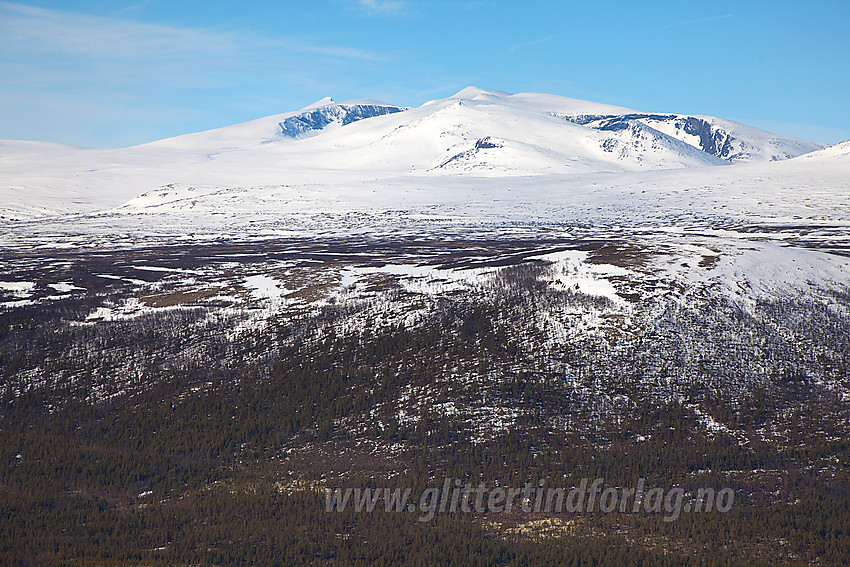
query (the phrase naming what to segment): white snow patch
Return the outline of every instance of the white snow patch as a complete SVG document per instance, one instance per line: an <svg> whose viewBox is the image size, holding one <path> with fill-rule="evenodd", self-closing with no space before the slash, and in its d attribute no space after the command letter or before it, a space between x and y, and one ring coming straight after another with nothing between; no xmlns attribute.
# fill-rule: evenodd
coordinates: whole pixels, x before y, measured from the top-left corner
<svg viewBox="0 0 850 567"><path fill-rule="evenodd" d="M11 292L16 295L22 297L28 296L34 288L36 284L33 282L20 282L0 281L0 290Z"/></svg>
<svg viewBox="0 0 850 567"><path fill-rule="evenodd" d="M244 286L250 288L252 297L256 300L279 299L290 293L292 293L297 290L287 289L282 282L270 276L261 274L246 277L244 280Z"/></svg>
<svg viewBox="0 0 850 567"><path fill-rule="evenodd" d="M553 263L551 268L553 279L550 283L555 288L564 290L573 289L587 295L604 297L618 304L625 304L624 300L617 294L617 289L608 278L615 276L635 276L633 272L624 268L608 264L592 264L587 261L588 252L572 250L550 253L530 257L548 261Z"/></svg>
<svg viewBox="0 0 850 567"><path fill-rule="evenodd" d="M86 289L81 287L76 286L69 282L60 282L48 284L50 287L61 293L68 293L77 290L83 291Z"/></svg>

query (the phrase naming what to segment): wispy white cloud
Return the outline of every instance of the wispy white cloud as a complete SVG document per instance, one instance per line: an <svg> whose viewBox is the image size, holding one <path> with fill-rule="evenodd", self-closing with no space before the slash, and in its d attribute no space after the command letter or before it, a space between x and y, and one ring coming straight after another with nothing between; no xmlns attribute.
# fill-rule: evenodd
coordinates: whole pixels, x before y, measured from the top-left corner
<svg viewBox="0 0 850 567"><path fill-rule="evenodd" d="M558 37L554 35L549 36L545 37L539 39L519 44L512 47L508 50L508 54L511 54L515 52L520 49L537 45L543 44L553 40Z"/></svg>
<svg viewBox="0 0 850 567"><path fill-rule="evenodd" d="M0 48L4 52L27 51L39 53L44 52L95 57L101 59L148 59L153 56L166 56L214 51L225 51L236 47L236 36L228 33L197 29L184 29L87 15L0 2L0 17L3 32L0 36Z"/></svg>
<svg viewBox="0 0 850 567"><path fill-rule="evenodd" d="M412 16L415 12L415 8L414 3L406 0L356 0L349 2L350 9L374 16L389 16L393 17L404 16Z"/></svg>
<svg viewBox="0 0 850 567"><path fill-rule="evenodd" d="M80 139L79 131L114 118L122 107L129 118L144 112L174 115L185 107L187 118L201 108L212 108L222 100L236 108L246 96L297 96L291 104L303 104L305 94L326 96L323 85L338 84L340 76L356 76L379 65L391 64L392 57L311 37L271 37L239 30L171 27L115 17L106 17L0 2L0 92L6 109L26 109L8 112L0 136L58 140ZM135 143L143 140L124 138L99 143L86 138L82 143L103 144ZM115 109L106 116L93 110L99 107ZM197 127L187 123L173 127L190 129ZM35 100L41 101L37 109L31 102ZM76 105L78 112L68 111Z"/></svg>
<svg viewBox="0 0 850 567"><path fill-rule="evenodd" d="M0 1L0 50L5 52L21 50L85 55L102 59L119 59L128 60L189 55L203 55L248 52L258 53L258 48L273 46L296 52L304 52L360 59L377 60L382 58L374 54L360 49L331 45L318 45L300 41L262 38L254 35L208 29L179 28L40 8Z"/></svg>

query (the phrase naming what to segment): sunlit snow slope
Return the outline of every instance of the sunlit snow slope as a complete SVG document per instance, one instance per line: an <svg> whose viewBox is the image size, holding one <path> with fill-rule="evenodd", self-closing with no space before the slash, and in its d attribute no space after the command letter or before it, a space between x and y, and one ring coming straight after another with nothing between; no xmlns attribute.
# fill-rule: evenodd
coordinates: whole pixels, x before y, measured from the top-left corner
<svg viewBox="0 0 850 567"><path fill-rule="evenodd" d="M763 167L819 149L819 145L770 134L750 127L711 117L648 113L552 95L524 93L514 95L469 87L456 95L409 109L372 101L334 102L328 98L301 110L223 128L128 148L99 150L33 142L0 141L0 216L12 220L67 213L86 213L116 207L133 200L129 208L163 207L163 193L176 197L171 187L185 192L195 207L205 208L204 196L215 194L214 206L248 206L330 197L330 202L355 202L393 204L393 197L406 194L419 203L438 202L481 189L504 191L515 180L520 191L529 184L520 180L531 176L551 190L553 182L565 191L597 184L587 176L603 175L599 182L621 185L635 173L668 170L700 171L686 178L722 184L726 176L759 177L760 173L737 173L738 164L759 163ZM400 188L372 195L374 185ZM322 201L310 202L310 209L321 209ZM641 173L637 179L646 182L651 178ZM529 194L525 202L542 197Z"/></svg>

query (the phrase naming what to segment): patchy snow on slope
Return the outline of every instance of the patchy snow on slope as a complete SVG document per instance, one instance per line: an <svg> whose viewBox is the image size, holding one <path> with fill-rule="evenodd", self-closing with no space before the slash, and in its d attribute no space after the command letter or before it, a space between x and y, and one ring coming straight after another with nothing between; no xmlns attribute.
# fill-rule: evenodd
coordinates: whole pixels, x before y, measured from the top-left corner
<svg viewBox="0 0 850 567"><path fill-rule="evenodd" d="M249 288L252 297L256 300L270 299L277 300L297 290L288 289L278 280L267 275L260 274L259 275L247 276L244 280L245 287Z"/></svg>
<svg viewBox="0 0 850 567"><path fill-rule="evenodd" d="M608 264L591 264L587 261L588 253L576 250L569 250L529 257L533 259L541 259L552 263L551 270L552 279L548 282L555 288L564 290L571 289L586 295L604 297L615 303L623 304L624 300L617 294L617 290L608 278L635 276L633 272L624 268Z"/></svg>
<svg viewBox="0 0 850 567"><path fill-rule="evenodd" d="M86 289L81 287L76 286L69 282L59 282L47 284L48 286L54 289L58 292L63 293L69 293L75 291L83 291Z"/></svg>
<svg viewBox="0 0 850 567"><path fill-rule="evenodd" d="M850 290L850 258L815 250L793 247L783 243L745 240L739 238L703 239L664 245L671 253L655 256L649 269L668 281L677 282L691 289L710 287L721 292L744 308L751 309L759 299L781 300L819 297L829 299L826 290Z"/></svg>
<svg viewBox="0 0 850 567"><path fill-rule="evenodd" d="M20 296L26 296L37 285L33 282L0 281L0 291L7 291Z"/></svg>

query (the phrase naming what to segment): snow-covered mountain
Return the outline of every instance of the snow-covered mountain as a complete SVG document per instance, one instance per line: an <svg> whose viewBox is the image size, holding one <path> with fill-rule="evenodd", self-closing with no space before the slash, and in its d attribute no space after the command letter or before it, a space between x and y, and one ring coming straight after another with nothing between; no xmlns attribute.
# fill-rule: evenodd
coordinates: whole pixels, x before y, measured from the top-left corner
<svg viewBox="0 0 850 567"><path fill-rule="evenodd" d="M845 141L801 156L800 162L811 163L818 161L828 163L841 163L850 169L850 141Z"/></svg>
<svg viewBox="0 0 850 567"><path fill-rule="evenodd" d="M408 108L395 106L372 100L357 100L335 103L332 98L328 97L297 111L262 118L243 123L198 133L189 134L145 144L150 147L190 149L205 149L213 152L225 149L244 148L292 138L305 138L368 118L401 112Z"/></svg>
<svg viewBox="0 0 850 567"><path fill-rule="evenodd" d="M624 114L591 115L585 114L561 115L566 120L606 132L628 132L626 139L632 139L642 134L661 138L668 136L684 142L708 154L733 163L745 163L757 161L775 161L789 159L822 148L818 144L776 135L745 125L713 117L666 114L628 113ZM611 150L624 150L629 146L612 138Z"/></svg>
<svg viewBox="0 0 850 567"><path fill-rule="evenodd" d="M301 110L200 133L186 135L129 148L96 150L41 143L0 141L0 214L8 218L25 218L47 214L82 213L115 207L164 186L204 187L224 190L249 187L323 185L340 187L377 180L415 184L431 178L462 177L466 179L605 174L698 168L789 159L821 148L816 144L771 134L750 127L711 117L644 113L629 109L551 95L528 93L512 94L469 87L449 98L431 101L414 110L367 100L336 103L326 98Z"/></svg>

